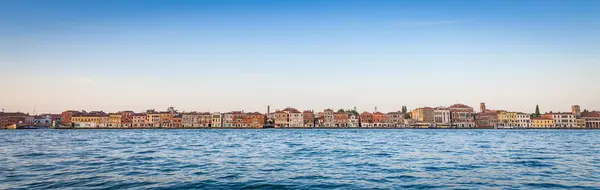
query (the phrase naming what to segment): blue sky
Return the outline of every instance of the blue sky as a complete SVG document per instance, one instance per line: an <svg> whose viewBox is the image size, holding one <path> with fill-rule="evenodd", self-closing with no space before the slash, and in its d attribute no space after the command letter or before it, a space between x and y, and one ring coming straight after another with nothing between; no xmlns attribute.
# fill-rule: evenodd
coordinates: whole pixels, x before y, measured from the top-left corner
<svg viewBox="0 0 600 190"><path fill-rule="evenodd" d="M406 104L409 108L463 103L476 107L480 101L486 102L490 108L532 112L536 104L540 104L542 111L568 111L571 104L579 104L585 109L600 109L600 88L596 81L600 81L600 1L510 1L335 1L222 1L68 1L0 1L0 68L4 79L0 81L0 88L7 90L0 94L0 106L8 111L32 112L34 104L38 112L59 112L66 109L77 109L115 111L125 109L140 111L150 108L162 109L172 105L182 110L217 111L242 110L264 112L266 105L278 108L292 106L300 109L349 108L356 106L360 110L372 111L376 106L383 111L394 111Z"/></svg>

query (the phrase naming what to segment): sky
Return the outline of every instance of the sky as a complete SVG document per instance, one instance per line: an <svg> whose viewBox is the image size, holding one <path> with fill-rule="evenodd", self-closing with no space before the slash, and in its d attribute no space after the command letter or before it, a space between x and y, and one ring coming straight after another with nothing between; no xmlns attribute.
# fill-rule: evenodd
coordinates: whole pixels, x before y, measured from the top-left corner
<svg viewBox="0 0 600 190"><path fill-rule="evenodd" d="M0 107L8 111L55 113L67 110L100 110L111 112L122 110L142 111L153 108L164 110L171 105L181 111L226 111L237 110L265 112L268 104L273 110L294 107L302 110L345 109L356 108L360 111L397 111L404 105L410 109L426 106L448 106L462 102L477 109L480 102L485 102L488 108L530 112L539 104L541 111L570 111L570 105L579 104L583 109L600 110L600 0L505 0L501 1L459 0L454 1L440 0L402 1L388 0L313 0L297 1L275 0L200 0L196 1L170 0L69 0L6 0L0 2Z"/></svg>

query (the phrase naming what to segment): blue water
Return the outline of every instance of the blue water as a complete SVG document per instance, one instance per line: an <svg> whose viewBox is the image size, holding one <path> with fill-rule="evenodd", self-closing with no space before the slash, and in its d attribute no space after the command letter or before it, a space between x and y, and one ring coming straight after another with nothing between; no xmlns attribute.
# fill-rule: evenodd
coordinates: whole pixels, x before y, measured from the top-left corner
<svg viewBox="0 0 600 190"><path fill-rule="evenodd" d="M584 130L359 130L283 130L271 129L267 130L8 130L0 131L0 189L200 189L362 189L366 188L399 189L459 188L464 189L499 189L514 188L531 189L547 188L600 189L600 131Z"/></svg>

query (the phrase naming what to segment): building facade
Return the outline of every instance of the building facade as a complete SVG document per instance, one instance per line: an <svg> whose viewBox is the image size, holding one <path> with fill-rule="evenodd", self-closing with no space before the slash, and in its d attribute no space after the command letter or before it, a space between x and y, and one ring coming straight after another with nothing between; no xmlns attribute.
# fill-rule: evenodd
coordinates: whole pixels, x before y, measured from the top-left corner
<svg viewBox="0 0 600 190"><path fill-rule="evenodd" d="M210 127L217 128L221 128L222 126L222 119L223 115L221 113L217 112L213 112L212 114L211 112L211 122Z"/></svg>
<svg viewBox="0 0 600 190"><path fill-rule="evenodd" d="M544 118L532 118L531 121L531 128L555 128L555 126L553 120L554 119Z"/></svg>
<svg viewBox="0 0 600 190"><path fill-rule="evenodd" d="M148 121L147 117L145 113L134 113L132 119L132 127L137 128L146 128L148 127L147 122Z"/></svg>
<svg viewBox="0 0 600 190"><path fill-rule="evenodd" d="M364 112L360 114L360 121L359 119L360 125L361 127L368 128L374 127L373 118L373 114L369 112Z"/></svg>
<svg viewBox="0 0 600 190"><path fill-rule="evenodd" d="M433 115L434 119L433 122L439 125L440 124L444 124L448 125L451 123L450 110L447 108L442 107L438 107L433 109Z"/></svg>
<svg viewBox="0 0 600 190"><path fill-rule="evenodd" d="M303 123L304 127L308 128L312 128L315 127L315 116L314 111L310 110L306 110L302 113L303 115Z"/></svg>
<svg viewBox="0 0 600 190"><path fill-rule="evenodd" d="M600 127L600 111L593 111L589 112L583 112L581 113L582 117L585 121L586 128L597 129L599 129Z"/></svg>
<svg viewBox="0 0 600 190"><path fill-rule="evenodd" d="M555 128L576 128L577 126L575 115L571 113L565 112L561 112L563 113L548 113L544 114L541 116L542 118L553 119L553 122L555 126Z"/></svg>
<svg viewBox="0 0 600 190"><path fill-rule="evenodd" d="M451 115L451 119L452 127L457 128L473 128L475 127L474 116L474 112L473 108L463 104L456 104L449 107Z"/></svg>
<svg viewBox="0 0 600 190"><path fill-rule="evenodd" d="M331 109L325 109L323 113L324 113L324 123L325 127L334 127L335 125L335 121L334 116L335 112Z"/></svg>

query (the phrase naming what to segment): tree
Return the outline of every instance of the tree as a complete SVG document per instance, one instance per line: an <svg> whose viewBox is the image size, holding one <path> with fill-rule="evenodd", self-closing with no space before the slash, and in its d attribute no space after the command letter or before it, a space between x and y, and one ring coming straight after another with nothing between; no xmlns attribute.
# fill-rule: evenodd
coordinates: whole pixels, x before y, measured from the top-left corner
<svg viewBox="0 0 600 190"><path fill-rule="evenodd" d="M175 114L173 113L177 113L177 110L173 107L168 107L167 111L170 113Z"/></svg>
<svg viewBox="0 0 600 190"><path fill-rule="evenodd" d="M405 114L407 113L407 110L406 106L402 106L402 113Z"/></svg>
<svg viewBox="0 0 600 190"><path fill-rule="evenodd" d="M345 112L344 109L340 109L336 112Z"/></svg>
<svg viewBox="0 0 600 190"><path fill-rule="evenodd" d="M541 113L540 115L539 105L536 105L535 116L536 117L540 117Z"/></svg>
<svg viewBox="0 0 600 190"><path fill-rule="evenodd" d="M405 114L403 115L405 115L405 119L411 119L411 114L407 113Z"/></svg>
<svg viewBox="0 0 600 190"><path fill-rule="evenodd" d="M585 108L583 112L590 112L586 109Z"/></svg>
<svg viewBox="0 0 600 190"><path fill-rule="evenodd" d="M355 110L346 110L346 114L347 113L358 116L359 115L361 115Z"/></svg>

